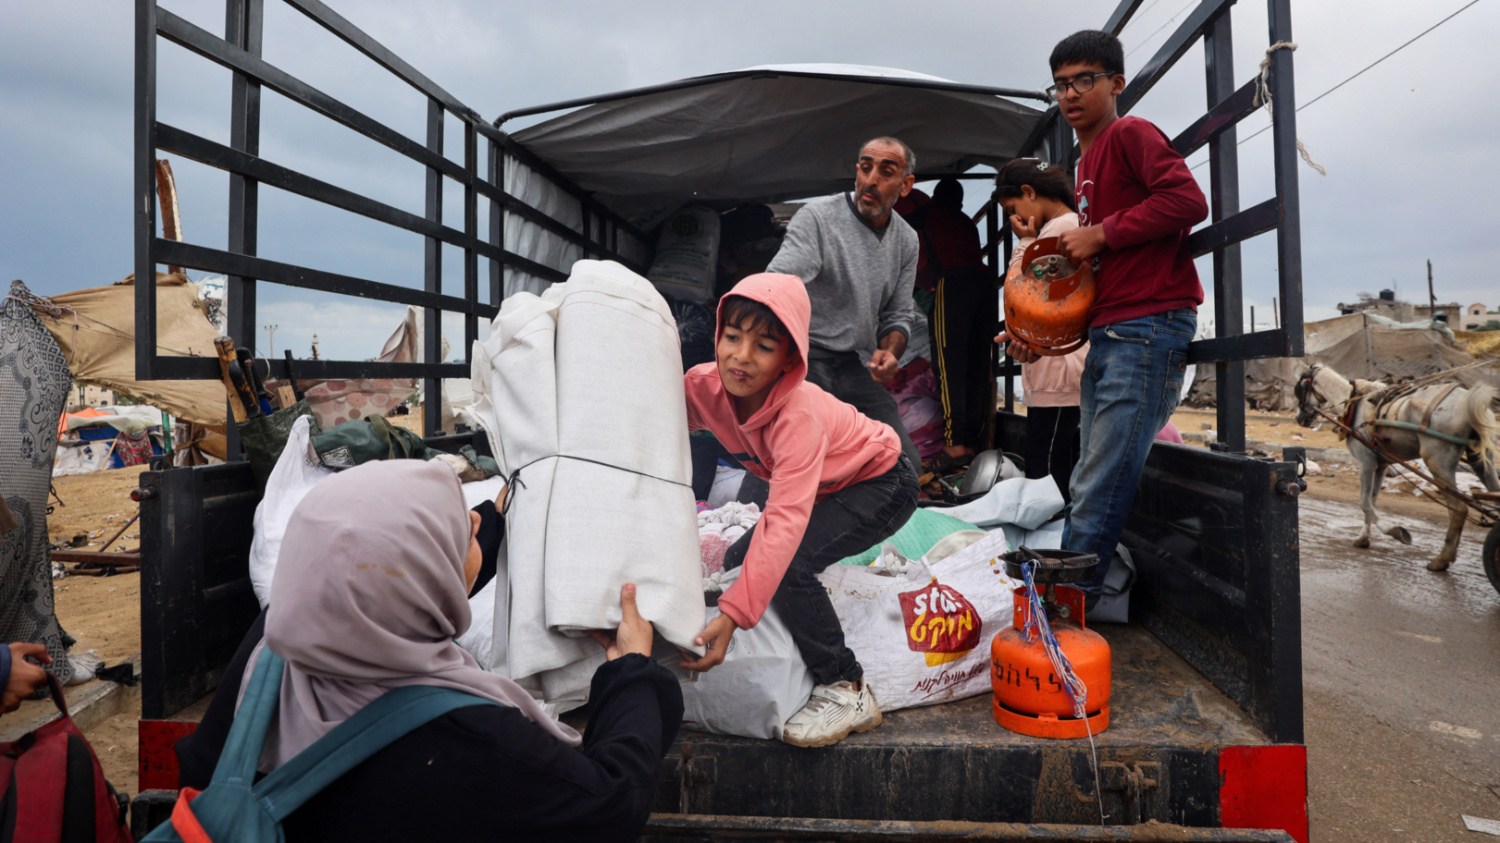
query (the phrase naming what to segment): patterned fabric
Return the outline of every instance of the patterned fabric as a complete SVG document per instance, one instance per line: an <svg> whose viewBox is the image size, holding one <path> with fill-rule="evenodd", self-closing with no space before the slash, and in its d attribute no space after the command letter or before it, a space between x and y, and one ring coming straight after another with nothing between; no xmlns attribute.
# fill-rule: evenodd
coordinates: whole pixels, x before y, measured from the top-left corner
<svg viewBox="0 0 1500 843"><path fill-rule="evenodd" d="M43 642L54 661L49 668L63 683L71 678L71 666L65 652L64 635L54 613L46 508L57 441L57 427L72 382L67 363L56 342L27 304L20 300L31 296L21 281L14 281L9 298L0 303L0 493L20 525L0 538L0 645L12 642Z"/></svg>
<svg viewBox="0 0 1500 843"><path fill-rule="evenodd" d="M116 436L115 452L120 458L122 465L126 467L147 464L152 456L152 447L149 435L145 430L135 435L122 431Z"/></svg>

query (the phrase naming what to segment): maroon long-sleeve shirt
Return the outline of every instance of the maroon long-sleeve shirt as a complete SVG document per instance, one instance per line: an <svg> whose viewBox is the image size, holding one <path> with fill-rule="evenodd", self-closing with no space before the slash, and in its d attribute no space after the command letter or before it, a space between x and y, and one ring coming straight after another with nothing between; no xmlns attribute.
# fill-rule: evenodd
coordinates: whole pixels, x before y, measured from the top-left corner
<svg viewBox="0 0 1500 843"><path fill-rule="evenodd" d="M1160 130L1145 119L1126 116L1117 120L1098 136L1078 164L1076 191L1080 226L1103 225L1107 247L1096 259L1097 297L1089 318L1091 328L1202 304L1204 294L1187 243L1191 227L1208 216L1206 199L1183 159Z"/></svg>

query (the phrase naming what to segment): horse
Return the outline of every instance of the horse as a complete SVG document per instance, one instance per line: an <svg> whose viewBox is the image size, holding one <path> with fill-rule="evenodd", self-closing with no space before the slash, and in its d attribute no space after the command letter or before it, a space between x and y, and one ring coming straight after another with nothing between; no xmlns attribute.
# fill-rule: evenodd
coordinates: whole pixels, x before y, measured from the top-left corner
<svg viewBox="0 0 1500 843"><path fill-rule="evenodd" d="M1345 444L1359 469L1364 528L1353 543L1356 548L1369 548L1371 528L1379 526L1374 504L1388 468L1397 461L1408 461L1421 457L1437 482L1450 515L1442 551L1427 564L1428 571L1445 571L1454 561L1467 514L1467 505L1456 494L1455 473L1460 459L1469 464L1490 492L1500 491L1496 468L1497 438L1500 428L1491 405L1497 392L1488 385L1470 389L1449 382L1407 387L1366 380L1350 381L1326 365L1313 364L1302 373L1295 388L1298 406L1297 424L1312 428L1320 419L1319 409L1332 415L1376 447L1372 448L1350 434ZM1381 531L1409 545L1411 536L1399 526Z"/></svg>

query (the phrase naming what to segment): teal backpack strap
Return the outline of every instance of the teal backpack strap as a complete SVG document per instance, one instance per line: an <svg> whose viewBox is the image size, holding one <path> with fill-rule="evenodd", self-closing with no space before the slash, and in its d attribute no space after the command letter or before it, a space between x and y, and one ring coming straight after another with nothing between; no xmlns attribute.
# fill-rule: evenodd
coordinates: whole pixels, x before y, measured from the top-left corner
<svg viewBox="0 0 1500 843"><path fill-rule="evenodd" d="M254 670L245 686L239 708L209 784L231 783L249 787L253 782L271 721L277 711L283 675L284 660L263 645Z"/></svg>
<svg viewBox="0 0 1500 843"><path fill-rule="evenodd" d="M366 759L416 728L455 709L483 704L494 705L498 703L457 690L430 686L405 686L387 692L263 779L254 789L263 809L278 823L310 798Z"/></svg>

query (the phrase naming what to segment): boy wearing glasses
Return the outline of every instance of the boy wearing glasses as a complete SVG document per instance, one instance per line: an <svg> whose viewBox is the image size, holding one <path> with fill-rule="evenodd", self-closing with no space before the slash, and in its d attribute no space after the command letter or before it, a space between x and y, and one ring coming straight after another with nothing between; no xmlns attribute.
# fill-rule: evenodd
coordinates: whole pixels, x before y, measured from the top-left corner
<svg viewBox="0 0 1500 843"><path fill-rule="evenodd" d="M1189 230L1209 214L1204 195L1169 139L1152 123L1136 117L1118 117L1116 100L1126 87L1123 50L1119 40L1106 32L1086 29L1058 43L1049 57L1054 84L1046 90L1078 137L1082 155L1076 168L1075 195L1080 227L1059 236L1059 247L1075 263L1094 261L1098 295L1089 315L1089 351L1082 377L1080 401L1081 458L1070 479L1071 500L1062 543L1067 549L1097 554L1102 562L1093 581L1085 585L1090 605L1097 600L1155 434L1168 421L1179 400L1189 344L1196 331L1196 310L1204 296L1188 246ZM1009 354L1025 363L1039 359L1034 350L1011 338Z"/></svg>

